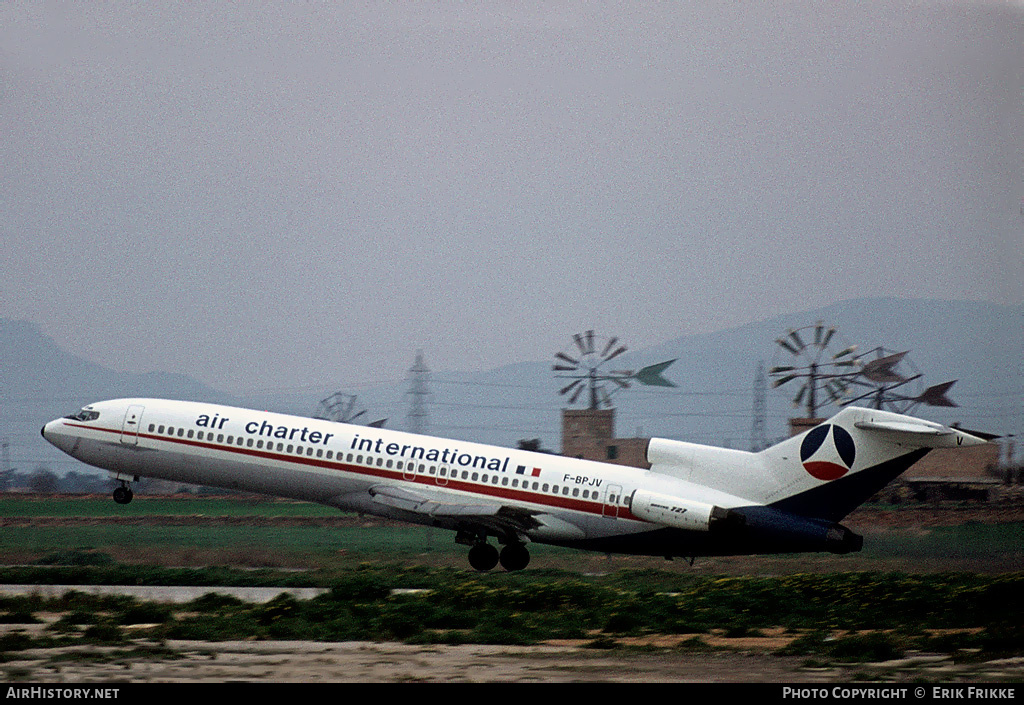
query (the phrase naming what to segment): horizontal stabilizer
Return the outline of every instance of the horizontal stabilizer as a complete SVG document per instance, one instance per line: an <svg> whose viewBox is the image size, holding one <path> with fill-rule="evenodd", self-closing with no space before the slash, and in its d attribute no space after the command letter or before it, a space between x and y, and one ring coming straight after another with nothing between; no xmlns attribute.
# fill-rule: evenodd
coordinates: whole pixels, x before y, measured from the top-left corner
<svg viewBox="0 0 1024 705"><path fill-rule="evenodd" d="M986 443L986 440L959 429L905 416L904 420L881 419L877 420L872 419L859 421L854 424L859 429L869 431L877 431L890 436L891 440L901 444L924 448L954 447L980 445Z"/></svg>

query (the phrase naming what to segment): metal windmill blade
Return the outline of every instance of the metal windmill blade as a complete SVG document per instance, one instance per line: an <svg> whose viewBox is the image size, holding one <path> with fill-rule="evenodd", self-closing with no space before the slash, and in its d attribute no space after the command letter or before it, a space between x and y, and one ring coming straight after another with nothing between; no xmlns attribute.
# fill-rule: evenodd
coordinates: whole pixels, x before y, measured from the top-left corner
<svg viewBox="0 0 1024 705"><path fill-rule="evenodd" d="M567 398L568 404L575 404L586 391L590 408L611 407L614 393L630 388L633 381L650 386L675 386L660 374L672 361L646 367L637 372L630 370L609 370L606 365L628 351L628 347L620 342L617 337L607 338L589 330L584 333L572 335L573 346L570 350L556 353L552 368L556 378L571 380L559 389L559 395Z"/></svg>
<svg viewBox="0 0 1024 705"><path fill-rule="evenodd" d="M797 390L792 400L795 406L805 406L807 418L817 418L821 407L839 401L846 392L846 388L840 383L855 375L860 365L860 359L856 354L857 346L848 344L834 328L819 322L813 325L790 330L783 336L776 339L776 351L774 364L769 368L769 375L773 378L772 387L776 388L796 382Z"/></svg>

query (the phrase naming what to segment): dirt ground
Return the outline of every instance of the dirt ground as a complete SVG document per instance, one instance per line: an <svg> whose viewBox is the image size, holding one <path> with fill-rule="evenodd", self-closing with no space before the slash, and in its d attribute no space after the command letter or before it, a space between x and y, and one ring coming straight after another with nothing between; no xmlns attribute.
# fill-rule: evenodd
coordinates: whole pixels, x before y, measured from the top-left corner
<svg viewBox="0 0 1024 705"><path fill-rule="evenodd" d="M771 655L767 645L729 645L729 650L696 654L670 649L591 649L579 644L552 644L529 647L473 645L449 646L414 646L395 643L352 642L336 643L304 642L201 642L173 641L158 645L137 644L134 648L93 646L18 652L18 659L1 665L5 682L62 683L170 683L174 682L373 683L429 682L437 683L558 682L654 683L665 682L716 683L842 683L856 681L914 682L1020 682L1024 677L1024 658L973 664L960 662L946 655L920 654L896 661L823 667L809 666L803 658Z"/></svg>

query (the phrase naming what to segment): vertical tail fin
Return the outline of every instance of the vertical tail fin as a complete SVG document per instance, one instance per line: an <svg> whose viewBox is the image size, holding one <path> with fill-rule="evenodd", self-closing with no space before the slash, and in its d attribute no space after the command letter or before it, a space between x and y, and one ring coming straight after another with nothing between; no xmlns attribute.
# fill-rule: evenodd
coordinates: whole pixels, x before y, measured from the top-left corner
<svg viewBox="0 0 1024 705"><path fill-rule="evenodd" d="M985 440L962 430L904 415L855 407L848 407L820 425L761 452L765 467L775 478L777 485L765 498L765 503L778 509L803 516L838 521L922 458L933 448L969 446L983 444Z"/></svg>

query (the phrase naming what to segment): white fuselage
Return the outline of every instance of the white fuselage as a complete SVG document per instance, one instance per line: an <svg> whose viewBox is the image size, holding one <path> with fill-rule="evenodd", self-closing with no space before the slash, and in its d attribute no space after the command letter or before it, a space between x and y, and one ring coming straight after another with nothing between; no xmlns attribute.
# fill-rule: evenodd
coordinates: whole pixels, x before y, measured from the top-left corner
<svg viewBox="0 0 1024 705"><path fill-rule="evenodd" d="M633 515L629 501L637 489L687 498L726 508L753 504L744 499L647 470L521 450L423 436L390 430L211 404L153 399L123 399L97 403L84 408L98 415L93 419L59 418L44 426L43 437L80 461L111 471L119 479L130 480L140 476L261 493L330 505L334 507L456 529L462 520L452 516L410 511L374 500L374 491L424 493L435 502L470 506L484 502L526 511L540 518L539 525L519 538L558 543L637 533L664 528Z"/></svg>
<svg viewBox="0 0 1024 705"><path fill-rule="evenodd" d="M268 494L455 530L457 542L471 545L470 564L487 571L499 561L507 570L523 569L529 560L524 543L534 541L612 552L670 556L724 555L814 551L845 553L861 549L862 538L836 523L933 448L978 445L986 441L959 429L889 412L849 407L810 430L756 454L662 439L651 439L647 453L650 470L220 405L152 399L121 399L91 404L74 415L52 421L42 428L44 438L80 461L111 471L122 483L114 492L115 502L131 502L130 481L140 476ZM491 535L506 547L499 553L486 542Z"/></svg>

